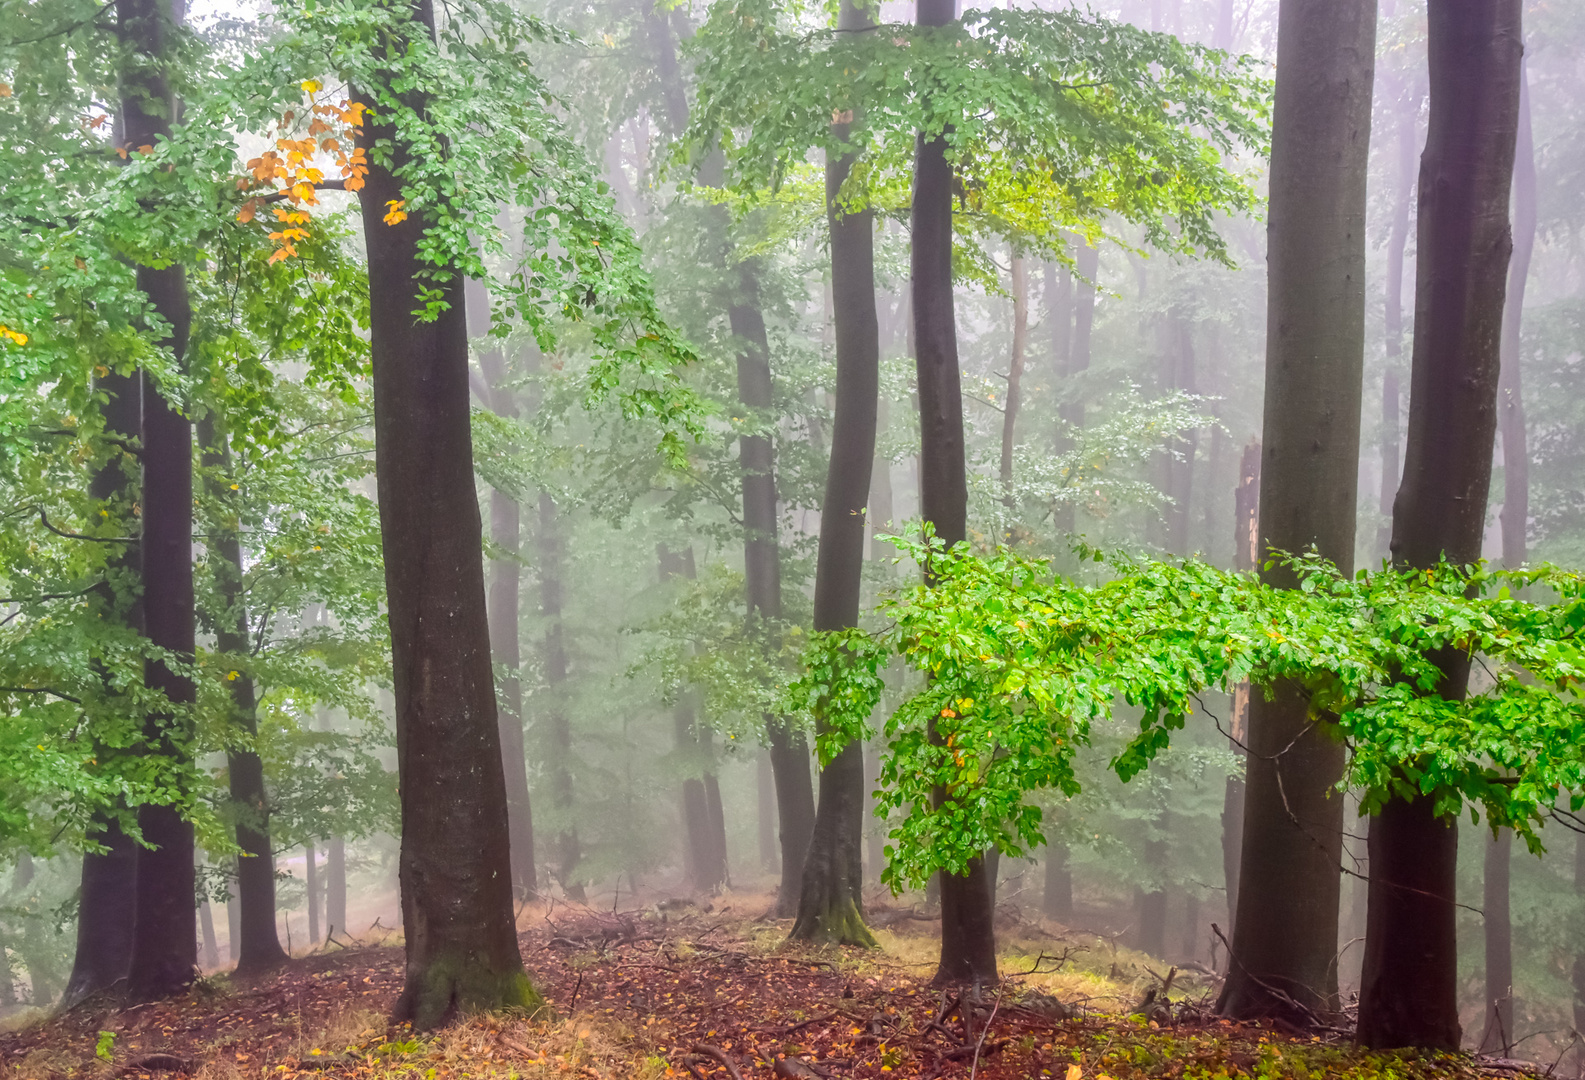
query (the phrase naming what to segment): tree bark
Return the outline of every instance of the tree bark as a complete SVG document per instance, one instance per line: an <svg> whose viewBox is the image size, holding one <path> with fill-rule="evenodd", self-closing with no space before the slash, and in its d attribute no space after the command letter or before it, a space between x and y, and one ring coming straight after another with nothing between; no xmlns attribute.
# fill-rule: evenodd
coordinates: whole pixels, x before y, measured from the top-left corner
<svg viewBox="0 0 1585 1080"><path fill-rule="evenodd" d="M1229 741L1231 751L1241 763L1228 774L1225 784L1222 818L1222 847L1225 889L1230 932L1236 928L1240 875L1241 848L1244 830L1247 756L1244 748L1248 735L1251 686L1243 682L1233 689ZM1261 449L1259 441L1252 439L1244 448L1240 463L1239 481L1234 494L1235 524L1233 535L1233 568L1247 573L1258 566L1260 473Z"/></svg>
<svg viewBox="0 0 1585 1080"><path fill-rule="evenodd" d="M757 634L771 634L782 618L781 578L774 445L769 435L755 434L740 437L739 458L742 479L746 591L751 621ZM767 714L765 720L775 789L780 847L781 879L777 895L778 918L796 915L804 862L813 830L815 810L809 748L805 736L790 729L782 718ZM730 328L737 339L737 383L740 402L752 413L764 416L774 407L768 338L758 296L758 269L751 259L736 265L736 286L728 311Z"/></svg>
<svg viewBox="0 0 1585 1080"><path fill-rule="evenodd" d="M1402 301L1405 253L1409 234L1417 164L1419 107L1423 92L1417 82L1415 92L1406 95L1398 116L1397 138L1398 172L1392 221L1388 242L1385 293L1385 339L1386 361L1383 382L1381 451L1381 479L1379 505L1382 521L1378 529L1376 547L1382 560L1389 558L1392 509L1400 477L1400 374L1403 332L1403 306Z"/></svg>
<svg viewBox="0 0 1585 1080"><path fill-rule="evenodd" d="M541 490L538 501L539 519L537 537L541 591L541 614L547 626L542 648L546 703L543 715L548 745L546 755L550 776L551 802L555 820L554 849L559 880L567 897L577 903L586 902L584 884L576 875L581 856L581 846L575 822L576 810L572 763L572 733L566 703L568 660L562 616L564 603L564 550L558 505L548 491Z"/></svg>
<svg viewBox="0 0 1585 1080"><path fill-rule="evenodd" d="M106 991L126 977L130 966L136 909L126 901L136 889L137 849L113 811L95 815L86 836L105 850L83 852L74 962L63 996L62 1007L70 1009L88 997ZM141 377L111 373L100 379L97 389L106 396L102 417L106 438L118 447L90 480L89 496L132 530L130 509L136 500L136 485L123 463L128 454L118 446L140 440L142 419ZM141 596L135 591L124 593L109 585L92 594L102 618L118 621L137 631L142 631ZM127 545L106 567L120 575L135 577L142 566L136 545ZM99 745L95 753L102 759L113 750Z"/></svg>
<svg viewBox="0 0 1585 1080"><path fill-rule="evenodd" d="M1149 956L1160 958L1166 956L1166 939L1168 896L1163 880L1167 858L1167 814L1164 809L1159 812L1151 827L1154 834L1145 842L1143 856L1145 871L1153 878L1148 887L1141 887L1136 896L1138 923L1137 947Z"/></svg>
<svg viewBox="0 0 1585 1080"><path fill-rule="evenodd" d="M1503 309L1512 243L1509 210L1519 113L1522 44L1520 0L1436 0L1428 10L1430 118L1420 174L1415 332L1404 475L1394 506L1392 550L1394 565L1405 570L1433 567L1444 557L1455 564L1473 563L1481 553L1496 430ZM1457 823L1436 817L1430 795L1408 801L1394 797L1372 823L1369 843L1371 876L1358 1037L1368 1047L1458 1048L1460 1033L1457 1011L1455 890ZM1444 675L1439 693L1456 701L1466 693L1470 659L1446 653L1435 658Z"/></svg>
<svg viewBox="0 0 1585 1080"><path fill-rule="evenodd" d="M238 730L241 745L227 745L228 790L240 854L237 866L238 937L232 944L239 973L249 974L271 969L288 959L279 942L276 926L276 890L269 825L270 812L262 761L253 743L257 736L256 688L251 673L243 667L228 681L232 712L230 723ZM229 514L222 514L223 520L210 522L210 557L220 609L208 614L218 651L245 657L251 652L251 638L243 590L241 540ZM227 480L232 472L229 448L223 427L212 414L199 421L198 432L210 500L225 508L235 499Z"/></svg>
<svg viewBox="0 0 1585 1080"><path fill-rule="evenodd" d="M1042 912L1045 917L1065 925L1071 922L1073 915L1073 895L1070 850L1067 843L1048 843L1046 848L1044 883L1042 899Z"/></svg>
<svg viewBox="0 0 1585 1080"><path fill-rule="evenodd" d="M308 941L311 948L316 946L321 942L320 931L320 886L317 861L317 850L314 843L310 842L304 846L305 860L305 888L307 899L307 907Z"/></svg>
<svg viewBox="0 0 1585 1080"><path fill-rule="evenodd" d="M921 438L920 465L921 518L933 526L936 534L948 547L966 539L967 498L964 431L951 265L954 176L947 158L947 136L918 136L912 203L910 264ZM942 925L941 948L936 983L996 983L997 979L992 903L983 859L974 858L963 875L940 875ZM944 26L955 20L955 0L917 0L916 19L922 26Z"/></svg>
<svg viewBox="0 0 1585 1080"><path fill-rule="evenodd" d="M1260 508L1261 547L1298 553L1313 545L1348 575L1353 568L1363 359L1366 183L1375 50L1376 0L1284 0L1279 9L1277 74L1270 187L1267 346ZM1344 768L1342 744L1310 717L1306 700L1294 686L1280 686L1273 699L1251 694L1245 812L1231 966L1217 1009L1227 1016L1246 1020L1275 1014L1292 1023L1308 1022L1303 1010L1330 1011L1338 1004L1335 963L1343 803L1333 790ZM1294 575L1279 566L1261 576L1270 584L1292 588Z"/></svg>
<svg viewBox="0 0 1585 1080"><path fill-rule="evenodd" d="M211 903L206 897L199 905L199 919L202 942L202 950L201 959L203 968L211 972L219 968L220 961Z"/></svg>
<svg viewBox="0 0 1585 1080"><path fill-rule="evenodd" d="M1513 180L1513 253L1509 264L1503 314L1498 393L1498 423L1503 454L1503 502L1500 516L1503 564L1511 568L1521 567L1527 559L1527 528L1529 500L1527 432L1522 398L1521 339L1523 306L1537 223L1536 173L1527 81L1522 70ZM1504 827L1486 844L1484 864L1484 933L1486 1001L1486 1028L1481 1041L1482 1050L1507 1055L1515 1040L1510 886L1513 833Z"/></svg>
<svg viewBox="0 0 1585 1080"><path fill-rule="evenodd" d="M1086 243L1077 243L1075 255L1076 280L1072 285L1072 326L1071 337L1062 329L1067 341L1064 366L1060 373L1058 418L1056 445L1059 449L1070 445L1072 432L1083 427L1085 419L1085 401L1073 383L1075 377L1088 370L1091 362L1093 331L1099 264L1099 249ZM1076 529L1076 507L1073 501L1064 501L1056 508L1054 525L1059 534L1070 534Z"/></svg>
<svg viewBox="0 0 1585 1080"><path fill-rule="evenodd" d="M493 662L505 670L497 690L498 724L506 789L514 895L522 899L536 896L537 886L532 812L527 777L520 671L522 664L519 624L522 568L520 560L520 505L511 493L492 487L490 497L491 542L501 553L488 561L487 612ZM479 363L486 391L484 404L499 416L514 420L519 416L518 400L507 384L507 367L503 351L491 341L480 348ZM470 335L483 340L490 330L489 297L481 282L468 281L465 292Z"/></svg>
<svg viewBox="0 0 1585 1080"><path fill-rule="evenodd" d="M1510 904L1510 887L1513 834L1511 829L1504 828L1486 840L1483 863L1483 928L1485 1000L1485 1024L1480 1045L1481 1051L1507 1057L1514 1041L1513 961Z"/></svg>
<svg viewBox="0 0 1585 1080"><path fill-rule="evenodd" d="M327 941L339 931L347 937L347 892L345 842L342 837L333 837L328 841L326 864L326 901L325 908Z"/></svg>
<svg viewBox="0 0 1585 1080"><path fill-rule="evenodd" d="M1022 255L1015 252L1011 259L1011 288L1013 308L1012 340L1007 381L1008 385L1004 403L999 468L999 477L1009 515L1015 510L1011 489L1014 470L1014 453L1016 441L1016 423L1020 407L1028 327L1028 286L1026 265Z"/></svg>
<svg viewBox="0 0 1585 1080"><path fill-rule="evenodd" d="M359 193L369 264L377 476L392 650L401 819L400 877L406 948L405 984L393 1015L428 1030L466 1011L539 1005L518 952L512 900L509 824L490 653L481 552L482 524L475 492L470 428L467 342L462 279L456 274L439 286L448 307L426 322L413 316L421 286L436 287L418 251L431 220L419 212L392 226L384 223L389 204L405 197L397 175L414 153L391 117L359 91L358 98L372 111L358 140L371 161L366 183ZM406 51L405 37L434 36L434 13L429 0L413 6L414 20L385 43L399 54ZM410 89L404 101L420 116L428 105L422 89Z"/></svg>
<svg viewBox="0 0 1585 1080"><path fill-rule="evenodd" d="M757 833L761 869L767 873L779 873L778 848L776 838L778 830L776 818L777 814L774 774L768 750L758 755L756 759Z"/></svg>
<svg viewBox="0 0 1585 1080"><path fill-rule="evenodd" d="M874 215L870 209L847 213L838 198L856 157L851 153L827 161L825 184L830 247L836 378L830 457L821 514L813 608L813 627L816 632L843 630L858 625L865 546L865 517L875 459L879 389L879 334L874 285ZM805 860L792 939L870 946L877 944L864 922L862 897L865 782L863 746L852 739L821 769L818 802L809 849ZM852 33L875 27L874 22L854 0L842 0L837 29ZM845 141L851 123L833 124L833 136Z"/></svg>

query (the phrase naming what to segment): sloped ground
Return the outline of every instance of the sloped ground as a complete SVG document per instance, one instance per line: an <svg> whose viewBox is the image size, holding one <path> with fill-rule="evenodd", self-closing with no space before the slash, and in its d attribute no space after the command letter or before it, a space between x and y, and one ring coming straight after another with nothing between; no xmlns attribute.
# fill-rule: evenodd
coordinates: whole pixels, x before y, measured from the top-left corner
<svg viewBox="0 0 1585 1080"><path fill-rule="evenodd" d="M1519 1075L1518 1067L1458 1059L1364 1054L1341 1039L1298 1038L1209 1016L1209 982L1204 976L1174 977L1173 1001L1144 1015L1124 1016L1162 976L1101 940L1007 935L1003 984L978 994L944 994L929 986L934 925L882 912L884 953L789 948L782 944L786 924L697 909L616 914L562 908L536 913L520 941L531 972L554 1011L554 1017L475 1016L435 1036L421 1037L384 1019L401 986L401 949L390 945L328 950L251 984L222 977L203 981L184 999L132 1008L86 1008L0 1036L0 1068L8 1080L200 1077L204 1080L448 1080L477 1077L589 1077L611 1080L754 1078L1085 1078L1348 1077L1360 1080Z"/></svg>

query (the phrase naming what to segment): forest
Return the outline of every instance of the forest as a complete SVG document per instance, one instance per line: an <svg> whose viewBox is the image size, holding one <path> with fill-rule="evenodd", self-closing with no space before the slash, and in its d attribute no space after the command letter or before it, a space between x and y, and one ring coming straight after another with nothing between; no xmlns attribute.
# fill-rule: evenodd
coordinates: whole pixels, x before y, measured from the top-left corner
<svg viewBox="0 0 1585 1080"><path fill-rule="evenodd" d="M1564 0L777 0L0 0L0 1070L17 1080L87 1078L968 1078L1585 1076L1585 4Z"/></svg>

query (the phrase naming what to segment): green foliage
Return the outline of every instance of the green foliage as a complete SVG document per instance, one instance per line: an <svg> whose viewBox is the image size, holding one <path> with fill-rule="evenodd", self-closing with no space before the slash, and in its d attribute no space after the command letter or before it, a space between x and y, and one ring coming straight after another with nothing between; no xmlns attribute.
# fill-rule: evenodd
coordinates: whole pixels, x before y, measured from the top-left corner
<svg viewBox="0 0 1585 1080"><path fill-rule="evenodd" d="M1091 587L1054 575L1049 564L1000 549L981 558L962 545L948 551L930 534L897 544L930 570L933 582L889 595L880 608L889 623L873 634L819 635L811 645L808 674L792 687L795 704L815 708L826 724L819 746L827 757L847 738L869 738L868 718L879 696L874 672L892 654L928 678L884 724L891 752L884 766L880 809L909 811L893 835L891 883L920 882L932 871L962 872L967 860L992 843L1013 856L1042 841L1040 811L1025 799L1045 787L1077 795L1074 752L1121 701L1144 710L1139 732L1111 762L1125 781L1145 769L1210 689L1290 681L1304 688L1318 723L1352 746L1348 783L1364 789L1363 808L1372 811L1391 795L1432 797L1443 814L1474 803L1496 824L1511 825L1539 852L1536 828L1563 792L1579 792L1585 780L1584 711L1575 691L1585 667L1579 636L1585 621L1585 579L1552 567L1512 572L1442 566L1430 571L1385 571L1344 578L1317 556L1285 558L1300 587L1284 590L1196 561L1119 563L1115 579ZM1485 676L1462 701L1436 694L1443 675L1432 659L1441 649L1471 655ZM1515 598L1521 588L1549 588L1558 601L1544 606Z"/></svg>
<svg viewBox="0 0 1585 1080"><path fill-rule="evenodd" d="M811 148L860 155L842 195L846 209L906 207L916 134L945 135L959 183L958 217L967 231L1018 237L1021 244L1067 261L1067 231L1098 237L1124 221L1144 227L1147 242L1161 250L1228 257L1214 220L1219 212L1248 210L1255 200L1248 178L1224 166L1224 155L1264 152L1270 86L1258 73L1257 63L1076 10L976 10L946 28L889 25L854 34L819 27L820 14L782 0L720 0L692 44L701 90L684 151L696 157L718 143L726 149L736 189L777 188ZM846 143L833 133L832 118L853 116Z"/></svg>

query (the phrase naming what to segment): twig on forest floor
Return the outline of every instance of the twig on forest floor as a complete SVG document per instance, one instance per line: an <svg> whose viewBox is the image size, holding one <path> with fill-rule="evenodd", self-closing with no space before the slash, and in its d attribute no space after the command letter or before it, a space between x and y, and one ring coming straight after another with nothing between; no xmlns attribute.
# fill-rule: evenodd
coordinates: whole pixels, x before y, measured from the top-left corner
<svg viewBox="0 0 1585 1080"><path fill-rule="evenodd" d="M690 1052L690 1057L697 1055L712 1058L726 1068L734 1080L743 1080L743 1076L736 1064L724 1050L712 1044L699 1043L692 1046ZM689 1059L685 1058L685 1063Z"/></svg>
<svg viewBox="0 0 1585 1080"><path fill-rule="evenodd" d="M827 1014L804 1020L783 1028L764 1028L752 1029L754 1033L784 1037L804 1028L832 1020L842 1014L836 1012L832 1012Z"/></svg>
<svg viewBox="0 0 1585 1080"><path fill-rule="evenodd" d="M975 1045L969 1080L973 1080L977 1072L977 1066L982 1048L994 1022L1001 1002L1003 992L999 989L997 998Z"/></svg>
<svg viewBox="0 0 1585 1080"><path fill-rule="evenodd" d="M1217 924L1213 922L1211 926L1214 933L1221 940L1231 959L1255 984L1270 993L1279 1000L1289 1005L1305 1015L1313 1026L1318 1029L1331 1029L1329 1025L1319 1018L1315 1012L1279 988L1272 985L1254 975L1242 962Z"/></svg>
<svg viewBox="0 0 1585 1080"><path fill-rule="evenodd" d="M580 970L575 986L568 1009L569 1014L574 1012L584 976Z"/></svg>

